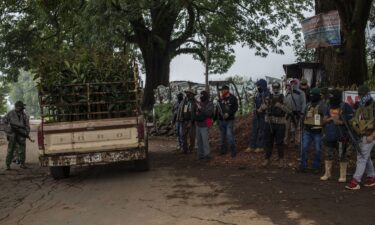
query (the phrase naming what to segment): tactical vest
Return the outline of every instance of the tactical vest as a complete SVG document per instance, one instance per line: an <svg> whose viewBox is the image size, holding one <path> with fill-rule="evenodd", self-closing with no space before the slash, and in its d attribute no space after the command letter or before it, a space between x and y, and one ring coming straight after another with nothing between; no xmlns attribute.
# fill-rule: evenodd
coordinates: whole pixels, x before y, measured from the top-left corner
<svg viewBox="0 0 375 225"><path fill-rule="evenodd" d="M186 100L188 101L184 101L182 107L181 116L183 121L187 121L192 119L193 102Z"/></svg>
<svg viewBox="0 0 375 225"><path fill-rule="evenodd" d="M283 94L277 94L279 95L272 94L271 93L267 99L269 107L268 111L269 115L269 116L280 117L284 117L286 114L283 110L277 107L275 107L275 105L277 102L281 104L283 104L284 98Z"/></svg>
<svg viewBox="0 0 375 225"><path fill-rule="evenodd" d="M350 121L354 131L360 136L369 135L374 131L374 102L373 102L367 106L363 107L359 107L356 111L354 116L352 120Z"/></svg>
<svg viewBox="0 0 375 225"><path fill-rule="evenodd" d="M320 104L316 105L315 107L310 104L307 109L305 116L304 123L305 125L314 126L322 126L323 124L323 117L319 112Z"/></svg>

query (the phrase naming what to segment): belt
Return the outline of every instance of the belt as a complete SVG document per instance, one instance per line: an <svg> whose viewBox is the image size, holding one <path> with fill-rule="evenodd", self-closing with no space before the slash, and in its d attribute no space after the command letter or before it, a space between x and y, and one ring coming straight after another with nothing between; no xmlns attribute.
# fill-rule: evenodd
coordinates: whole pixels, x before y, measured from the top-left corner
<svg viewBox="0 0 375 225"><path fill-rule="evenodd" d="M276 124L286 124L286 119L285 117L281 117L267 116L265 119L266 122L270 122Z"/></svg>

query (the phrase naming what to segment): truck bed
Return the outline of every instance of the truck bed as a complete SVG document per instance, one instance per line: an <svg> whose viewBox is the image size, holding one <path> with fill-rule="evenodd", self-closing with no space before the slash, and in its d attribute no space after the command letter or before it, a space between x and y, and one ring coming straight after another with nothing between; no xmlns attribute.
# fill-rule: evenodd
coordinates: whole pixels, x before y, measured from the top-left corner
<svg viewBox="0 0 375 225"><path fill-rule="evenodd" d="M107 119L69 122L61 122L46 124L43 125L42 130L44 142L44 146L41 150L43 155L90 153L112 151L141 147L142 143L138 141L138 136L137 125L138 127L137 117L129 117L125 118Z"/></svg>

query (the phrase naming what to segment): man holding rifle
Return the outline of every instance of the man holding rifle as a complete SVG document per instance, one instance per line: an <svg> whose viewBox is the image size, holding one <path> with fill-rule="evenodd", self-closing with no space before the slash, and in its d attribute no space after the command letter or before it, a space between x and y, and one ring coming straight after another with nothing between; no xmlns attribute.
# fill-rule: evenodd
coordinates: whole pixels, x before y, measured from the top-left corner
<svg viewBox="0 0 375 225"><path fill-rule="evenodd" d="M356 110L353 119L350 121L352 128L358 136L360 141L360 148L357 157L356 170L351 181L346 185L346 189L355 190L361 189L359 183L360 183L365 172L366 172L367 176L363 186L368 187L375 186L375 173L373 164L371 158L371 151L375 143L375 131L374 110L375 104L371 96L370 90L367 85L361 85L358 90L360 101L356 103L355 108Z"/></svg>
<svg viewBox="0 0 375 225"><path fill-rule="evenodd" d="M5 130L7 135L8 145L6 160L6 169L10 171L10 167L15 151L17 155L18 153L20 164L20 168L26 169L25 162L26 138L31 140L29 135L30 131L29 118L24 111L26 105L21 101L17 101L15 104L15 109L10 111L4 118L4 122L6 126Z"/></svg>

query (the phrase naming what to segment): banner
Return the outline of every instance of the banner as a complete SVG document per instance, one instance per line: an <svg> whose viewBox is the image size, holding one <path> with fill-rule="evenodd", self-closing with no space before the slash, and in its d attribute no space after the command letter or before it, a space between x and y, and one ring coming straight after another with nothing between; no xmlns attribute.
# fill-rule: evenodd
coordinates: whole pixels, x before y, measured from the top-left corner
<svg viewBox="0 0 375 225"><path fill-rule="evenodd" d="M316 48L323 47L336 46L341 44L340 27L340 19L338 11L332 11L323 14L319 14L313 17L303 20L301 24L305 42L305 47L309 49L310 48Z"/></svg>
<svg viewBox="0 0 375 225"><path fill-rule="evenodd" d="M344 91L343 94L343 101L347 103L353 107L355 103L355 102L359 101L359 99L358 92L356 91ZM371 93L372 98L375 100L375 93L373 90Z"/></svg>

